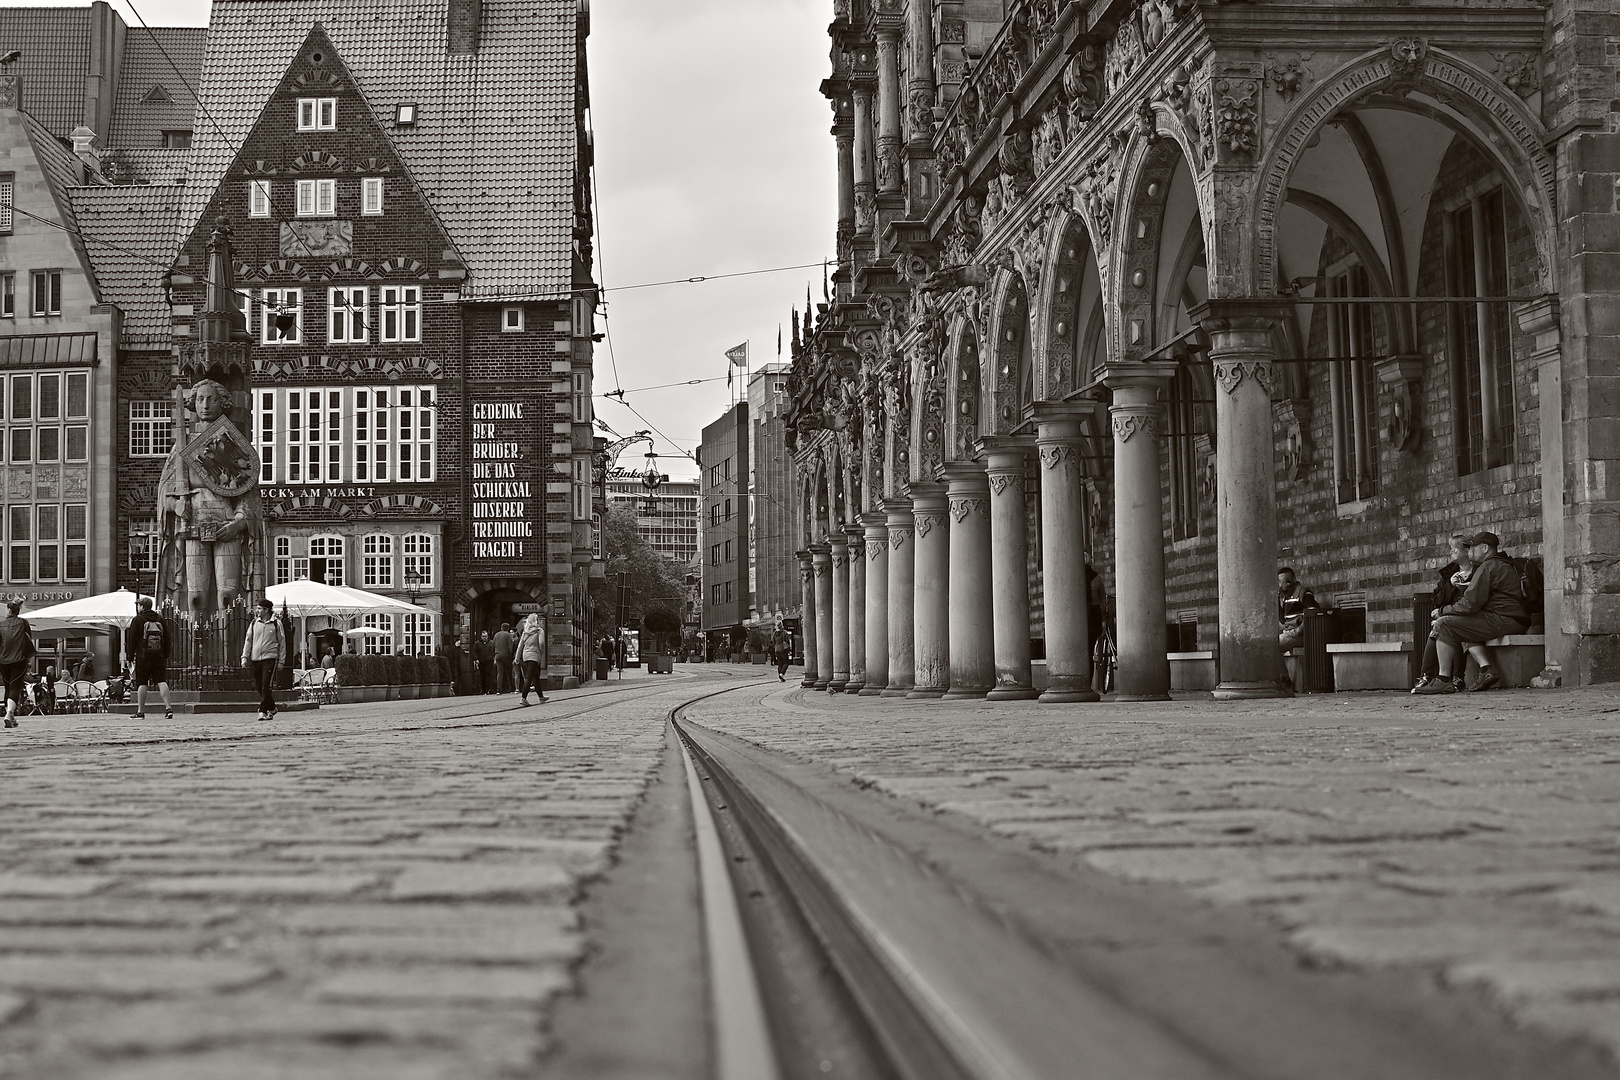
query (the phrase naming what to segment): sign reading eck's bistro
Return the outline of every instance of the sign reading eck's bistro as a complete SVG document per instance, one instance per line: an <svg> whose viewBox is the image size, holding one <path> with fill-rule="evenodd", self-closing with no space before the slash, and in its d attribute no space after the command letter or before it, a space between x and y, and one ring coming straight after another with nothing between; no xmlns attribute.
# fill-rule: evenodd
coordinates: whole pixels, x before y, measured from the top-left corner
<svg viewBox="0 0 1620 1080"><path fill-rule="evenodd" d="M471 405L471 461L470 551L474 573L505 574L524 570L543 571L544 499L539 474L539 436L542 406L538 398L507 394L499 401L474 401Z"/></svg>

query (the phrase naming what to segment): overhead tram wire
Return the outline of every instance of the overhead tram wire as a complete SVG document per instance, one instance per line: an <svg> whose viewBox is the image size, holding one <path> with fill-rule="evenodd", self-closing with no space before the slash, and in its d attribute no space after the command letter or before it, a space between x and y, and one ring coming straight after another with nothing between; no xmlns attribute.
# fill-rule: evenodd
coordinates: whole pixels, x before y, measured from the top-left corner
<svg viewBox="0 0 1620 1080"><path fill-rule="evenodd" d="M591 222L595 241L595 260L598 279L603 283L600 292L606 293L605 253L601 225L601 202L595 162L594 107L588 107L586 111L587 133L592 154L592 162L590 172L592 206L593 210ZM607 346L616 389L622 389L605 301L602 305L603 311L604 335Z"/></svg>

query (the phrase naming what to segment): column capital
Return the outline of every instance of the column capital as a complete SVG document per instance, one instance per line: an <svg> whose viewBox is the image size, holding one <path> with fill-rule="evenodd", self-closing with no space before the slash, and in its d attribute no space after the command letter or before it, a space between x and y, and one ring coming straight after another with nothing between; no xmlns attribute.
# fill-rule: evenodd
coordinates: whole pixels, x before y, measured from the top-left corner
<svg viewBox="0 0 1620 1080"><path fill-rule="evenodd" d="M887 523L887 514L881 510L873 512L866 512L860 515L860 523L868 530L885 527Z"/></svg>
<svg viewBox="0 0 1620 1080"><path fill-rule="evenodd" d="M1036 442L1038 446L1061 442L1076 443L1083 435L1082 424L1085 419L1098 417L1106 407L1101 402L1088 399L1076 399L1071 401L1055 402L1035 402L1033 408L1037 427Z"/></svg>
<svg viewBox="0 0 1620 1080"><path fill-rule="evenodd" d="M1139 361L1135 362L1111 362L1103 365L1102 384L1111 391L1116 391L1116 407L1118 403L1118 391L1124 389L1145 389L1157 392L1167 386L1174 377L1179 365L1172 361Z"/></svg>
<svg viewBox="0 0 1620 1080"><path fill-rule="evenodd" d="M1293 306L1289 297L1209 299L1189 309L1189 318L1209 333L1228 331L1259 330L1270 331L1292 315Z"/></svg>
<svg viewBox="0 0 1620 1080"><path fill-rule="evenodd" d="M986 473L986 464L981 461L964 461L959 460L942 463L939 470L945 481L948 490L965 485L982 484Z"/></svg>

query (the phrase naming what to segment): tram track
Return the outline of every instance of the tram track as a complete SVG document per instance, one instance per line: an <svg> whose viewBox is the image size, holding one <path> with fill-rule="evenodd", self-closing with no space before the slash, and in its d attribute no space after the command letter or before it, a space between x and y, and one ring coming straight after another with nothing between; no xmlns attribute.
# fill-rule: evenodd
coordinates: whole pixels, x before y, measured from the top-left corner
<svg viewBox="0 0 1620 1080"><path fill-rule="evenodd" d="M1490 1001L1476 994L1441 992L1419 972L1322 971L1303 968L1268 928L1229 912L1213 912L1160 892L1066 872L895 800L862 791L827 766L785 757L707 727L694 717L705 703L747 686L704 693L668 710L669 723L681 747L694 820L723 856L698 858L709 943L708 1011L713 1052L706 1075L721 1080L803 1080L827 1075L876 1080L1210 1080L1217 1078L1392 1080L1613 1077L1613 1067L1589 1047L1510 1028ZM720 931L726 955L716 956L715 920L734 922Z"/></svg>

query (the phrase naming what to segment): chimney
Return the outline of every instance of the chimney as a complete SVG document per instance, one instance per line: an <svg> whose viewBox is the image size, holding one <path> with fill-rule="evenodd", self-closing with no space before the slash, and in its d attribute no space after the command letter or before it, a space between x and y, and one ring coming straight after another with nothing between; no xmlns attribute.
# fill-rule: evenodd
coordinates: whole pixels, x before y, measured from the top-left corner
<svg viewBox="0 0 1620 1080"><path fill-rule="evenodd" d="M21 96L21 76L14 74L0 74L0 110L15 110L20 111L22 107Z"/></svg>
<svg viewBox="0 0 1620 1080"><path fill-rule="evenodd" d="M482 0L448 0L447 33L447 52L452 55L472 55L478 52Z"/></svg>
<svg viewBox="0 0 1620 1080"><path fill-rule="evenodd" d="M74 152L81 164L80 183L90 183L92 177L99 178L102 166L100 155L95 146L96 138L95 132L81 124L70 133Z"/></svg>

